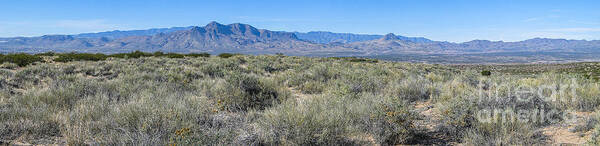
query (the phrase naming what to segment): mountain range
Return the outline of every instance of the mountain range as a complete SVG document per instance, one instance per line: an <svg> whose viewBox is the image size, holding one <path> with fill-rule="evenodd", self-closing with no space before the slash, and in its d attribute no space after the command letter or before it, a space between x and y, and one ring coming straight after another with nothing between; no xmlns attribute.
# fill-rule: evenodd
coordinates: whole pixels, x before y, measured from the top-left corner
<svg viewBox="0 0 600 146"><path fill-rule="evenodd" d="M124 37L135 36L149 36L154 35L160 33L168 33L176 31L187 30L192 28L192 26L187 26L189 27L181 27L161 28L156 28L144 30L139 30L119 31L119 30L103 32L93 33L84 33L75 35L75 37L82 38L99 38L104 37L112 39L115 39Z"/></svg>
<svg viewBox="0 0 600 146"><path fill-rule="evenodd" d="M383 35L373 35L363 34L341 33L337 33L322 31L312 31L310 32L304 33L298 32L294 32L295 35L300 39L322 44L335 43L349 43L365 41L374 40L378 39L383 37ZM398 39L414 42L431 42L433 41L422 37L412 37L398 36L397 35Z"/></svg>
<svg viewBox="0 0 600 146"><path fill-rule="evenodd" d="M299 32L293 32L299 39L308 41L316 43L326 44L331 43L348 43L364 41L373 40L383 37L383 35L358 34L346 33L336 33L324 31L312 31L307 33ZM83 38L99 38L104 37L114 39L132 36L149 36L161 33L167 33L184 30L188 30L194 27L192 25L187 27L158 28L143 30L139 30L119 31L119 30L103 32L93 33L85 33L74 35L74 37ZM421 37L413 37L397 36L401 39L409 41L418 42L431 42L431 40Z"/></svg>
<svg viewBox="0 0 600 146"><path fill-rule="evenodd" d="M47 35L36 37L24 37L0 38L0 52L20 52L35 53L51 51L62 52L96 52L109 53L128 52L136 50L149 51L179 52L183 53L198 52L220 53L227 52L234 53L263 54L282 53L290 55L323 56L373 56L384 55L388 56L396 54L404 55L409 54L472 54L525 52L534 53L596 53L600 52L600 41L573 40L538 38L515 42L511 42L480 40L458 43L431 40L421 37L409 37L392 34L380 35L374 35L343 33L337 33L318 31L303 33L297 32L272 31L264 29L259 29L247 24L236 23L227 25L212 22L204 26L177 27L142 30L101 32L97 33L88 33L73 35Z"/></svg>

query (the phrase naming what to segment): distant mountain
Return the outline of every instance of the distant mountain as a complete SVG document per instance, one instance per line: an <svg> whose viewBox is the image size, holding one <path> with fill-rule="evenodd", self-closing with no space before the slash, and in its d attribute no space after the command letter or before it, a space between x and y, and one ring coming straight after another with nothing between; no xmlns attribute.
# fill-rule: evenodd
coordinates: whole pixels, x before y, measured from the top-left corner
<svg viewBox="0 0 600 146"><path fill-rule="evenodd" d="M103 32L93 33L85 33L74 35L74 37L81 38L99 38L103 37L111 39L115 39L120 38L132 36L149 36L154 35L160 33L168 33L178 31L191 29L193 27L191 26L187 27L180 27L162 28L158 28L143 30L137 30L119 31L119 30Z"/></svg>
<svg viewBox="0 0 600 146"><path fill-rule="evenodd" d="M312 32L303 33L299 32L295 32L296 36L300 39L322 44L335 43L351 43L356 42L373 40L378 39L382 37L382 35L371 35L363 34L341 33L337 33L322 31L310 31ZM432 42L431 40L421 37L410 37L398 36L397 35L398 39L404 40L421 43L428 42Z"/></svg>
<svg viewBox="0 0 600 146"><path fill-rule="evenodd" d="M322 31L312 31L307 33L295 32L294 33L299 39L309 41L316 43L324 44L333 43L349 43L356 42L373 40L381 38L383 35L356 34L348 33L337 33ZM110 39L115 39L132 36L150 36L155 35L161 33L168 33L178 31L191 29L193 26L183 27L161 28L156 28L144 30L137 30L119 31L119 30L103 32L93 33L85 33L74 35L74 37L79 38L99 38L104 37ZM431 42L431 40L421 37L412 37L396 36L401 39L416 42Z"/></svg>
<svg viewBox="0 0 600 146"><path fill-rule="evenodd" d="M237 53L260 54L282 53L290 55L325 56L371 56L384 55L409 56L413 54L422 56L436 54L453 54L449 56L459 56L463 54L518 54L525 51L529 54L550 54L556 56L562 53L591 54L600 53L600 41L573 40L537 38L515 42L490 41L486 40L477 40L461 43L434 41L424 38L399 36L391 33L384 35L366 35L343 33L319 32L310 32L306 33L275 31L255 28L247 24L236 23L227 25L211 22L205 26L179 27L160 29L125 31L117 31L71 35L48 35L37 37L0 38L0 52L21 52L36 53L49 51L66 52L76 51L81 52L98 52L107 53L128 52L136 50L147 51L182 52L180 53L198 52L221 53L226 52ZM570 58L567 54L562 58Z"/></svg>
<svg viewBox="0 0 600 146"><path fill-rule="evenodd" d="M300 39L322 44L335 43L350 43L355 42L372 40L377 39L381 37L381 35L368 35L362 34L340 33L336 33L321 31L314 31L305 33L297 32L293 33Z"/></svg>
<svg viewBox="0 0 600 146"><path fill-rule="evenodd" d="M187 29L165 33L161 32L153 35L125 36L119 36L108 33L101 33L105 35L90 35L96 37L79 37L71 35L50 35L38 37L29 37L7 38L0 39L0 52L9 52L17 50L21 52L40 52L51 51L68 52L72 51L83 52L102 52L106 53L129 52L134 50L149 51L181 52L185 53L194 52L201 52L220 53L224 52L257 54L274 53L283 53L300 55L304 55L312 53L327 54L333 52L353 52L352 49L313 43L298 39L294 33L277 31L271 31L263 29L258 29L246 24L242 24L238 23L226 25L220 24L216 22L212 22L203 27L191 27ZM129 35L133 33L123 33Z"/></svg>
<svg viewBox="0 0 600 146"><path fill-rule="evenodd" d="M34 53L51 51L64 52L76 51L83 52L97 52L102 51L93 48L96 47L101 46L111 41L110 39L102 37L103 38L77 38L71 35L45 35L38 37L24 37L8 38L4 38L0 42L0 52L21 52Z"/></svg>
<svg viewBox="0 0 600 146"><path fill-rule="evenodd" d="M246 24L242 24L238 23L226 25L212 22L203 27L193 27L188 30L178 31L170 33L161 33L151 36L139 36L117 39L109 44L115 48L144 48L152 50L160 50L180 52L237 52L257 54L266 53L276 53L280 52L294 54L301 54L309 50L318 52L322 48L326 48L326 46L315 44L298 39L293 33L276 31L271 31L263 29L258 29Z"/></svg>
<svg viewBox="0 0 600 146"><path fill-rule="evenodd" d="M368 54L404 54L408 53L431 54L458 54L481 53L515 52L600 52L600 41L571 40L561 39L536 38L523 41L515 42L490 41L486 40L477 40L461 43L440 42L436 41L420 43L404 40L399 38L393 34L387 34L379 39L367 41L345 44L342 46L349 48L355 48L359 51Z"/></svg>

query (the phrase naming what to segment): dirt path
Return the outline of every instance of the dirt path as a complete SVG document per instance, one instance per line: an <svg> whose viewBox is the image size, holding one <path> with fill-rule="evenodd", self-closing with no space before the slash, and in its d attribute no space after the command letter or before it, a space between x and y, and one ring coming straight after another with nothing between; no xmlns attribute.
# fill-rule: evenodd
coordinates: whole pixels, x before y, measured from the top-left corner
<svg viewBox="0 0 600 146"><path fill-rule="evenodd" d="M575 121L569 122L562 124L557 124L548 126L542 129L543 134L548 137L548 143L554 145L584 145L587 141L591 135L591 131L583 132L577 132L573 130L577 125L581 125L585 124L587 116L589 118L591 113L587 112L577 112L573 113L576 117Z"/></svg>
<svg viewBox="0 0 600 146"><path fill-rule="evenodd" d="M457 145L458 143L452 140L450 136L443 132L438 130L440 125L440 121L439 123L440 116L435 113L435 105L428 101L419 101L414 104L415 108L415 112L419 113L420 117L415 123L417 127L421 130L419 135L412 144L417 145Z"/></svg>
<svg viewBox="0 0 600 146"><path fill-rule="evenodd" d="M288 87L288 88L291 92L293 96L295 96L297 101L299 102L297 103L302 103L304 100L312 98L315 95L309 94L305 94L298 90L292 87Z"/></svg>

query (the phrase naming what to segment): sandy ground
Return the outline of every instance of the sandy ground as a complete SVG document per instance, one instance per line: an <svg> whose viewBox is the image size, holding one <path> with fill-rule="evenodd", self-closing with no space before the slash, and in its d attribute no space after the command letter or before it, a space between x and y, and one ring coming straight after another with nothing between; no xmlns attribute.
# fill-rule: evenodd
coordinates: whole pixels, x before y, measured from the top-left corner
<svg viewBox="0 0 600 146"><path fill-rule="evenodd" d="M548 140L547 142L553 145L584 145L587 141L591 135L591 131L585 132L586 133L578 132L573 132L570 129L574 128L577 125L585 124L585 118L590 116L591 112L576 112L575 114L577 118L573 121L562 124L551 125L546 127L542 130L544 135L548 136Z"/></svg>

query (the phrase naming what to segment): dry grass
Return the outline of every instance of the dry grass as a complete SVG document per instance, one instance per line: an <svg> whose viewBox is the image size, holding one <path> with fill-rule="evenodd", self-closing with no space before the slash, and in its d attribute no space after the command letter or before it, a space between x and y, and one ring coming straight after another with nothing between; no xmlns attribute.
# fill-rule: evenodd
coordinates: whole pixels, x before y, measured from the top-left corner
<svg viewBox="0 0 600 146"><path fill-rule="evenodd" d="M325 58L292 57L263 55L259 56L234 55L227 57L171 57L109 58L99 61L78 61L62 63L40 63L21 68L11 64L3 64L0 70L0 139L12 142L47 144L63 141L67 144L100 144L112 145L135 144L160 145L175 144L198 145L301 145L380 144L384 145L403 144L523 145L553 143L549 139L565 129L551 130L553 126L568 123L564 120L535 122L522 122L514 121L486 123L477 119L477 114L486 109L543 110L594 112L600 103L600 90L597 82L580 74L567 74L548 71L525 76L521 74L494 74L482 77L480 68L456 68L448 66ZM537 86L552 84L571 85L572 79L576 80L576 90L565 90L566 94L558 95L561 100L547 101L535 96L525 101L519 101L511 90L524 85ZM581 130L573 131L569 135L585 135L579 139L594 143L600 129L593 116ZM498 100L488 100L489 96L481 96L480 91L498 91ZM577 99L570 95L573 91L577 93Z"/></svg>

